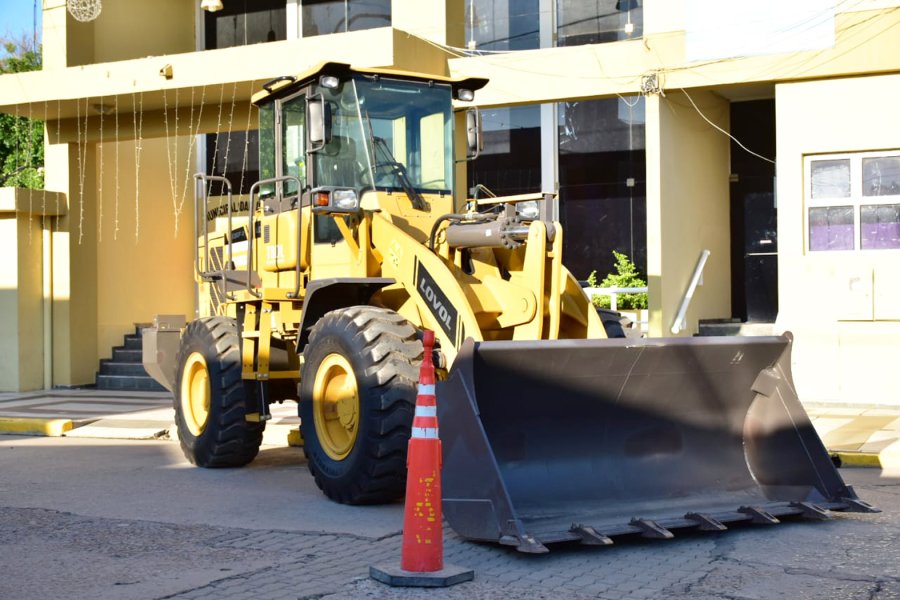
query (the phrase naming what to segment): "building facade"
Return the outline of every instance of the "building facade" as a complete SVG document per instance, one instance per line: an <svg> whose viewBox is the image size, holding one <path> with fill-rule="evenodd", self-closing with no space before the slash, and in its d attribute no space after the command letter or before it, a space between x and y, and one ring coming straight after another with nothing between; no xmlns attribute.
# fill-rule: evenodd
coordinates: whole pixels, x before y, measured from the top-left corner
<svg viewBox="0 0 900 600"><path fill-rule="evenodd" d="M46 192L3 189L0 205L4 250L16 259L5 266L0 341L9 360L0 369L0 389L25 390L92 383L100 359L136 324L162 313L195 314L198 299L192 273L197 215L193 207L193 172L225 175L244 194L258 177L256 115L248 99L265 81L304 70L324 60L491 79L476 96L485 127L485 151L467 166L467 186L481 183L497 193L554 192L558 199L544 208L544 217L562 222L566 237L565 262L578 278L610 270L613 249L631 256L649 280L650 336L692 335L704 318L773 322L776 330L795 334L794 367L800 398L808 402L899 404L900 385L889 369L900 356L900 122L892 117L893 91L900 89L900 1L868 0L721 3L708 0L342 0L223 0L222 10L208 13L192 0L106 0L97 19L80 23L67 12L64 0L43 2L44 70L0 77L0 111L46 122ZM710 254L681 328L676 321L692 275L705 250Z"/></svg>

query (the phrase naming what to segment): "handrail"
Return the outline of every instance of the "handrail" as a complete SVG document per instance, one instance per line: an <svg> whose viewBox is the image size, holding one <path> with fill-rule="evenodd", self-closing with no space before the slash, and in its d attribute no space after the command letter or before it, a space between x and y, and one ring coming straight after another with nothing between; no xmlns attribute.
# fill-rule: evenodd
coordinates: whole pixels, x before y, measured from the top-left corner
<svg viewBox="0 0 900 600"><path fill-rule="evenodd" d="M203 238L204 242L204 264L200 265L199 250L198 244L194 243L194 265L195 279L199 281L203 278L203 274L209 273L209 249L208 240L209 232L206 223L206 217L209 209L208 205L209 201L208 182L220 182L224 184L227 191L227 203L228 249L227 262L222 266L224 271L233 268L232 236L232 187L230 181L223 176L206 175L205 173L196 173L194 177L195 181L195 211L200 207L199 200L202 196L203 211L199 216L195 212L194 233L194 237L196 241L199 237L200 222L204 224ZM226 297L233 299L227 292L227 285L223 278L223 291Z"/></svg>
<svg viewBox="0 0 900 600"><path fill-rule="evenodd" d="M613 286L615 287L589 287L583 288L589 299L594 295L605 295L610 297L610 310L618 310L617 305L617 296L620 294L647 293L649 288L645 287L628 287L626 288Z"/></svg>
<svg viewBox="0 0 900 600"><path fill-rule="evenodd" d="M689 284L682 300L674 322L671 328L672 334L679 334L686 326L686 315L690 302L702 276L703 269L710 254L710 250L703 249L699 257Z"/></svg>
<svg viewBox="0 0 900 600"><path fill-rule="evenodd" d="M298 195L302 186L298 177L289 175L260 180L254 183L249 190L249 211L248 236L247 267L247 291L257 298L261 296L259 292L255 291L252 286L253 260L253 241L255 237L255 225L254 221L256 209L255 199L261 186L294 180L297 184ZM300 250L302 233L298 224L298 236L296 279L295 291L288 294L288 298L296 298L299 294L301 270Z"/></svg>

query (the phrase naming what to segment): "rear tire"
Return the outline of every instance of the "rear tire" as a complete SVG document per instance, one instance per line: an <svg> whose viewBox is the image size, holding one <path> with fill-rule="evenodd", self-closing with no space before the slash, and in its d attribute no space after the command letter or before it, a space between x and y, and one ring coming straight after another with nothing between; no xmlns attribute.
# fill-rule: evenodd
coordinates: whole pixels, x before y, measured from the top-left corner
<svg viewBox="0 0 900 600"><path fill-rule="evenodd" d="M239 467L251 462L259 452L265 423L247 422L248 403L255 401L254 385L241 379L242 368L239 337L236 322L228 317L212 317L195 320L188 324L182 337L177 360L177 372L174 404L180 444L185 457L192 463L201 467Z"/></svg>
<svg viewBox="0 0 900 600"><path fill-rule="evenodd" d="M370 504L390 502L402 496L406 481L406 456L414 409L419 365L424 351L416 330L406 319L391 310L367 306L357 306L329 312L313 326L305 351L300 387L299 411L305 453L317 485L331 500L346 504Z"/></svg>

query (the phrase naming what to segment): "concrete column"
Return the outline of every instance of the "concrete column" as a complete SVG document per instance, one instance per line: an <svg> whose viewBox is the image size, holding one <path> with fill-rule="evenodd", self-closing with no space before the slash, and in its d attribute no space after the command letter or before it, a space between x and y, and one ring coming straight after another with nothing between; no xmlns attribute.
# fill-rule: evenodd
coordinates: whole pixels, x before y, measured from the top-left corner
<svg viewBox="0 0 900 600"><path fill-rule="evenodd" d="M701 252L706 248L711 252L700 285L695 292L687 314L687 326L680 335L696 334L699 319L731 317L730 276L729 173L730 169L729 138L706 121L700 113L725 131L729 130L729 101L709 92L690 91L696 109L683 91L666 91L666 96L650 95L646 98L647 224L647 258L651 337L669 336L678 310Z"/></svg>
<svg viewBox="0 0 900 600"><path fill-rule="evenodd" d="M425 2L418 0L392 0L392 26L396 28L443 45L462 47L465 42L465 2L461 0L440 0Z"/></svg>

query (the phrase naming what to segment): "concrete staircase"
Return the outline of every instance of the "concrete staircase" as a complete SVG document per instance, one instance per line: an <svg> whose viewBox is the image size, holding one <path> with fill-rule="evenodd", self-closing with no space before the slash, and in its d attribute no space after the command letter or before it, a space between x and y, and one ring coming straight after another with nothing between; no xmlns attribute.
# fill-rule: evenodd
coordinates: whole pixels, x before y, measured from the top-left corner
<svg viewBox="0 0 900 600"><path fill-rule="evenodd" d="M766 336L773 335L774 323L746 323L742 322L738 319L707 319L699 321L699 329L698 336Z"/></svg>
<svg viewBox="0 0 900 600"><path fill-rule="evenodd" d="M100 359L100 369L96 375L96 389L108 390L155 391L167 391L163 387L149 376L142 365L142 329L151 325L140 323L135 325L135 333L125 335L123 345L112 348L112 359Z"/></svg>

